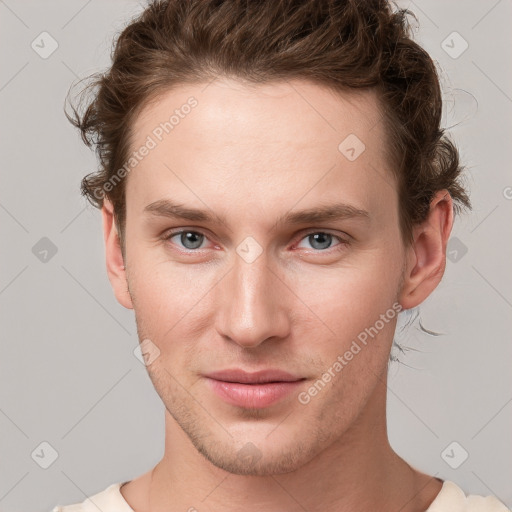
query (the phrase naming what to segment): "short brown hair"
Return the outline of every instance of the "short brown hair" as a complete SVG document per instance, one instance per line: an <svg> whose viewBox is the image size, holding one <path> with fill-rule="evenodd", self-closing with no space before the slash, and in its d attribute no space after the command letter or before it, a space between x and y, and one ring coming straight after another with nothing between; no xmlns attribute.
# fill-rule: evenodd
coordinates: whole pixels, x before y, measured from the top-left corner
<svg viewBox="0 0 512 512"><path fill-rule="evenodd" d="M81 191L96 207L101 207L105 196L112 201L124 248L125 200L125 178L105 193L105 185L126 162L130 152L131 130L136 116L148 102L177 85L206 82L224 76L255 84L290 79L305 79L341 92L353 89L375 89L379 96L387 139L386 148L398 188L401 233L405 243L412 243L412 227L426 218L431 200L437 190L447 189L452 197L456 214L463 207L471 208L469 197L460 181L462 169L457 149L441 128L442 106L441 90L435 65L428 53L411 39L408 18L413 13L404 9L392 9L387 0L155 0L119 34L112 53L112 66L105 72L91 75L92 82L82 90L81 100L88 99L83 115L73 106L73 115L65 115L80 130L83 141L90 147L95 145L100 162L100 169L82 179ZM92 100L83 94L94 90Z"/></svg>

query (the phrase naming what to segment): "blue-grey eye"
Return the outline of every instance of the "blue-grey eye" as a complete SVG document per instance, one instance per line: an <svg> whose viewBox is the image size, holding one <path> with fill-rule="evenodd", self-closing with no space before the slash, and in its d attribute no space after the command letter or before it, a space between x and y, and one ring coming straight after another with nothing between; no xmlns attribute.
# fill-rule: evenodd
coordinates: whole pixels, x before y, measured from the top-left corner
<svg viewBox="0 0 512 512"><path fill-rule="evenodd" d="M318 233L313 233L306 236L303 240L307 239L313 249L320 250L324 250L330 248L332 244L334 236L328 233L320 232L316 232Z"/></svg>
<svg viewBox="0 0 512 512"><path fill-rule="evenodd" d="M183 231L173 235L170 239L174 238L179 236L179 240L185 249L192 250L200 248L204 240L205 236L200 233L192 231Z"/></svg>

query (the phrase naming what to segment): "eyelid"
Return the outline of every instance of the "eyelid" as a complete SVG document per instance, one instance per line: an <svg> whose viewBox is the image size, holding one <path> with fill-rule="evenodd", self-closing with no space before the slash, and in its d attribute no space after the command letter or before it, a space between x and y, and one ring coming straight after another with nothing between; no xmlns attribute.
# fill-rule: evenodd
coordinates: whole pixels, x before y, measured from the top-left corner
<svg viewBox="0 0 512 512"><path fill-rule="evenodd" d="M347 237L347 243L349 238L352 238L348 234L344 232L340 234L340 232L331 229L325 228L309 228L304 230L299 233L300 239L312 234L320 233L329 234L342 240L344 240L343 236Z"/></svg>

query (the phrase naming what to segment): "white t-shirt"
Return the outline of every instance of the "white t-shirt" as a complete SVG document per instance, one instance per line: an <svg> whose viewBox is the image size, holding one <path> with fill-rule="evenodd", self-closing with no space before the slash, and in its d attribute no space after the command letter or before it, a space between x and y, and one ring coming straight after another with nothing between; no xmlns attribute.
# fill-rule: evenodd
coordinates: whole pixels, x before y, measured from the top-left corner
<svg viewBox="0 0 512 512"><path fill-rule="evenodd" d="M466 495L456 484L450 481L444 481L441 490L429 507L425 512L511 512L503 503L493 496L486 497L474 495ZM134 512L132 508L127 503L120 491L120 487L127 482L119 482L111 485L104 490L92 496L81 503L74 504L66 506L57 506L50 512L98 512L99 509L103 512Z"/></svg>

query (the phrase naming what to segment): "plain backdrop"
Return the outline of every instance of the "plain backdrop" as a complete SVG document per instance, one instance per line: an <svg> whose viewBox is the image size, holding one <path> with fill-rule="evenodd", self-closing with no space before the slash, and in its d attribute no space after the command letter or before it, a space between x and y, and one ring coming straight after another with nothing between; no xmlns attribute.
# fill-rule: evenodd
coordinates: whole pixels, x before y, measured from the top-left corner
<svg viewBox="0 0 512 512"><path fill-rule="evenodd" d="M0 139L1 151L0 224L1 234L0 295L1 356L0 363L0 509L5 512L18 510L49 511L54 505L80 502L113 483L132 479L153 467L163 454L164 409L136 352L138 344L133 314L115 301L105 270L100 212L85 203L78 190L81 178L96 167L96 157L83 144L63 113L64 99L72 82L109 66L112 38L144 4L125 0L0 0ZM511 212L512 208L511 143L512 82L511 1L471 1L420 0L398 2L418 15L415 37L439 64L446 103L444 121L462 153L474 211L456 219L450 242L446 273L440 286L420 308L422 326L444 334L432 337L420 330L418 318L399 340L411 349L390 367L388 414L390 440L396 452L422 471L453 481L472 494L494 494L512 508L512 381L511 372L512 262Z"/></svg>

